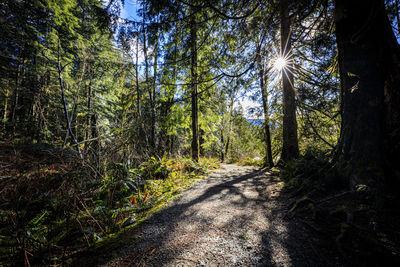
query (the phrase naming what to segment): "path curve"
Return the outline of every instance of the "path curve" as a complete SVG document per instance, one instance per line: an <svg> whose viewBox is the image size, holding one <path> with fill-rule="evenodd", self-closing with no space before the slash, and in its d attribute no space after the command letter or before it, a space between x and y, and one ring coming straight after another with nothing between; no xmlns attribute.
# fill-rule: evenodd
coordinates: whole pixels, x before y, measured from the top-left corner
<svg viewBox="0 0 400 267"><path fill-rule="evenodd" d="M335 266L335 260L326 260L320 250L315 234L309 233L304 225L285 219L287 201L281 196L282 184L279 180L256 168L231 165L222 165L220 169L209 175L209 177L196 183L183 193L181 197L153 216L141 227L137 242L125 248L118 252L118 257L107 262L104 266Z"/></svg>

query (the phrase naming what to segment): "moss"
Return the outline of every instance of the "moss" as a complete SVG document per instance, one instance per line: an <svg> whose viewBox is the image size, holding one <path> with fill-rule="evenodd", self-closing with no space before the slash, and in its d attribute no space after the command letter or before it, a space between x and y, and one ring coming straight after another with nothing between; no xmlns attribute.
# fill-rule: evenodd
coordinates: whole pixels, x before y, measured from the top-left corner
<svg viewBox="0 0 400 267"><path fill-rule="evenodd" d="M244 231L240 233L238 237L241 239L247 240L251 238L250 237L247 233L247 232Z"/></svg>

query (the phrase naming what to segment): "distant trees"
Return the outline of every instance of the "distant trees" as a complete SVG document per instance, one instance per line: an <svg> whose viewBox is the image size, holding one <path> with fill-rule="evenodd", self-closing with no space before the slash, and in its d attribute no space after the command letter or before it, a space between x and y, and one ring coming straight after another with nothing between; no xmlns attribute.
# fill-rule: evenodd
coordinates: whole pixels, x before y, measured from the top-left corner
<svg viewBox="0 0 400 267"><path fill-rule="evenodd" d="M0 105L2 109L2 131L5 137L10 137L28 139L34 142L54 142L62 140L66 143L71 143L79 150L83 143L87 149L90 142L83 141L99 136L88 136L90 132L99 133L98 125L100 114L104 115L107 100L111 100L110 85L114 80L113 73L119 69L115 62L121 61L113 46L109 37L111 33L109 21L100 1L71 1L55 4L50 1L9 1L1 4L1 12L5 24L1 28L1 63L2 73L0 87ZM107 94L106 99L99 101L100 96Z"/></svg>
<svg viewBox="0 0 400 267"><path fill-rule="evenodd" d="M326 154L336 148L337 162L355 182L372 173L378 177L387 168L394 177L397 170L393 159L398 156L399 130L399 77L399 49L392 28L385 11L387 7L393 21L397 20L397 1L365 3L336 0L334 6L328 1L252 1L230 0L212 1L144 0L139 2L137 21L118 18L119 1L112 1L106 8L100 0L81 1L68 0L56 5L51 1L8 1L0 5L3 26L0 30L0 98L1 138L55 143L73 147L87 159L95 159L98 165L103 158L139 163L143 157L160 156L165 153L190 155L195 162L203 155L217 155L225 159L236 158L248 148L257 151L261 135L264 141L263 155L267 166L272 166L280 153L284 163L296 158L308 149L320 150ZM261 106L254 109L258 117L264 116L263 128L246 123L246 114L237 107L241 96L250 92ZM279 53L288 60L282 74L282 83L277 82L277 72L270 67ZM254 148L248 136L254 129ZM336 16L336 38L334 30L333 12ZM339 97L339 67L342 90ZM336 147L340 127L340 141Z"/></svg>

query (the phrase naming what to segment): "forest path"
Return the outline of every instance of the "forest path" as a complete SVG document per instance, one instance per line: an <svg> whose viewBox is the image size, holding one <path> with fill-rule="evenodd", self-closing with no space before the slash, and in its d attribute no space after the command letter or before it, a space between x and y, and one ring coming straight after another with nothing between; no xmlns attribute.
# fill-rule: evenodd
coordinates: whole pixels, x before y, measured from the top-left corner
<svg viewBox="0 0 400 267"><path fill-rule="evenodd" d="M158 213L153 216L139 229L137 242L128 247L114 253L117 257L107 262L103 266L334 266L336 260L323 257L326 253L321 248L318 236L295 218L287 219L285 215L289 200L281 193L283 184L277 178L270 175L266 172L253 167L246 167L231 165L222 165L220 169L209 175L208 179L203 179L184 192L180 198Z"/></svg>

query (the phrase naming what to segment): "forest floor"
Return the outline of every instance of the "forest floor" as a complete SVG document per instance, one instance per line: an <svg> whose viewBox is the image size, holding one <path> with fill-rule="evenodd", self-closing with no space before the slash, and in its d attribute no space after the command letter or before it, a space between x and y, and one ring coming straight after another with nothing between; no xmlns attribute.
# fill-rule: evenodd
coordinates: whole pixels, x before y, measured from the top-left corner
<svg viewBox="0 0 400 267"><path fill-rule="evenodd" d="M184 192L180 197L129 234L136 235L136 241L128 246L113 251L109 251L102 256L96 255L93 264L107 266L342 266L340 257L331 244L322 238L307 224L293 216L288 216L288 208L292 200L283 191L283 182L278 178L267 171L252 167L245 167L233 165L223 165L219 169Z"/></svg>

